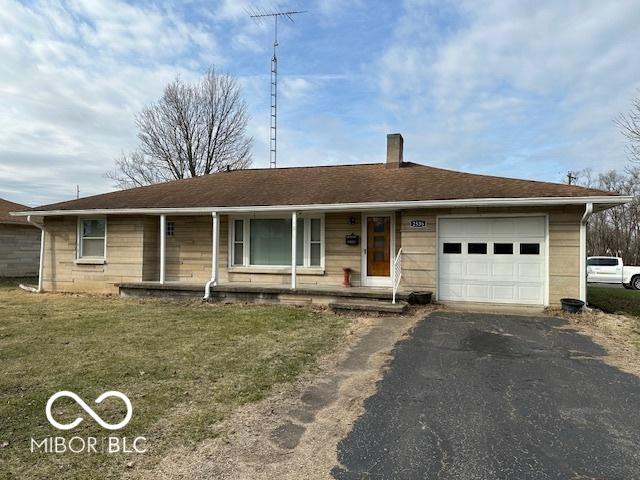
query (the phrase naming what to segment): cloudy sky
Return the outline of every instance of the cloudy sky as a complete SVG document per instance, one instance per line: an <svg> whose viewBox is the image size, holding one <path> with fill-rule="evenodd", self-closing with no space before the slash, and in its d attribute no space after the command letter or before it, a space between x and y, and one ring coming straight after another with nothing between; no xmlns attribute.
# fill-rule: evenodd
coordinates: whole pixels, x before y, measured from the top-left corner
<svg viewBox="0 0 640 480"><path fill-rule="evenodd" d="M599 171L625 166L624 140L611 121L629 108L633 95L640 95L640 63L637 56L640 43L640 1L433 1L295 0L280 7L309 10L294 23L281 26L280 44L279 166L383 162L386 132L402 132L405 138L405 159L466 171L557 181L568 170L589 167ZM101 0L53 1L26 1L0 0L0 197L32 205L73 198L78 184L83 196L113 189L104 175L120 152L136 148L135 112L159 97L165 84L179 74L186 80L197 79L211 64L239 78L252 115L250 132L254 137L254 167L268 167L269 75L271 25L252 22L244 12L247 4L273 6L274 2L227 0L130 2Z"/></svg>

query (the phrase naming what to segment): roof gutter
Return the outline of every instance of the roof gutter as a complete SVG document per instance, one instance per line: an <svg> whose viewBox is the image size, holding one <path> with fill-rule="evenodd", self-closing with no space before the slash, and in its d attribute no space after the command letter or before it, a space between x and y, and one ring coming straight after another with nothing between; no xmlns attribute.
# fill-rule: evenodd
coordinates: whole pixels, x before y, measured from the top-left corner
<svg viewBox="0 0 640 480"><path fill-rule="evenodd" d="M495 198L439 200L381 202L287 205L260 205L229 207L222 207L216 206L208 207L162 208L77 209L61 210L35 210L20 212L11 212L11 216L26 216L31 215L46 216L119 214L126 215L134 214L149 215L176 215L224 213L291 211L331 211L425 208L478 207L521 206L547 206L597 204L611 205L612 206L627 203L633 200L633 196L600 196L598 197L541 197L519 198Z"/></svg>
<svg viewBox="0 0 640 480"><path fill-rule="evenodd" d="M39 263L38 284L37 288L30 287L22 284L19 285L21 289L28 291L36 293L41 293L43 290L43 276L44 258L45 236L45 231L44 226L37 223L32 220L32 216L28 214L27 218L27 222L41 230L40 253Z"/></svg>

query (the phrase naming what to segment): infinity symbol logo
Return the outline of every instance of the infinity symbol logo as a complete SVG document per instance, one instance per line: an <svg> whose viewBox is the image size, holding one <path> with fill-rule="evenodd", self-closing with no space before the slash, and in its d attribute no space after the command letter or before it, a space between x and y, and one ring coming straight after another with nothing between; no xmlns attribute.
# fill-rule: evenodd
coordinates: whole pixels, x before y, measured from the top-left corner
<svg viewBox="0 0 640 480"><path fill-rule="evenodd" d="M99 404L107 398L116 397L122 400L125 404L127 408L127 413L124 419L120 422L114 425L103 421L90 406L85 403L76 393L69 391L60 391L50 397L46 405L45 411L48 421L56 428L60 430L69 430L75 428L83 421L83 417L76 418L73 422L66 424L61 424L54 419L51 413L52 406L55 401L62 397L67 397L72 399L96 421L102 427L109 430L117 430L122 428L128 424L132 416L132 405L127 396L120 392L116 391L107 391L100 395L94 402Z"/></svg>

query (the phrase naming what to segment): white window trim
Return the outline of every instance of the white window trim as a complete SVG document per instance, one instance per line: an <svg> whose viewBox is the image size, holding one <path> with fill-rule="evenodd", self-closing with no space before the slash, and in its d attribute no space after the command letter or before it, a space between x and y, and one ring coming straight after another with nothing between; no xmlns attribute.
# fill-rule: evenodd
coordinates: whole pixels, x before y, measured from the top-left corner
<svg viewBox="0 0 640 480"><path fill-rule="evenodd" d="M291 269L291 265L254 265L250 264L250 220L254 218L265 219L263 218L282 219L289 220L291 215L275 214L262 214L258 215L242 215L230 216L228 222L228 229L229 233L228 244L228 267L230 271L239 272L266 273L290 273ZM323 274L325 269L325 250L326 246L325 237L325 216L323 212L320 214L298 214L298 220L304 219L303 265L298 265L296 269L298 273ZM310 243L311 245L310 237L311 219L319 219L321 235L320 242L320 265L310 265ZM235 252L235 220L243 220L243 260L241 264L234 264L235 260L234 256Z"/></svg>
<svg viewBox="0 0 640 480"><path fill-rule="evenodd" d="M106 216L85 216L83 217L78 217L77 222L76 249L76 253L75 264L103 264L106 262L107 254L107 234L108 224ZM104 249L102 257L86 257L82 256L82 244L83 240L82 231L82 222L86 220L103 220L105 224L105 230L103 239L104 241ZM100 237L95 237L95 239L102 238Z"/></svg>

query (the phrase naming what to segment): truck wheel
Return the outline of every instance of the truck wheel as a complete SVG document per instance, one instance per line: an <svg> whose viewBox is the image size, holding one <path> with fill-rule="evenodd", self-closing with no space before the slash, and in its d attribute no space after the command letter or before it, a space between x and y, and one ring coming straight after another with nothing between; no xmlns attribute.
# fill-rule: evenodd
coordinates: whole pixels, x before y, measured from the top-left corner
<svg viewBox="0 0 640 480"><path fill-rule="evenodd" d="M640 275L638 275L633 278L632 279L631 284L633 289L636 290L640 290Z"/></svg>

